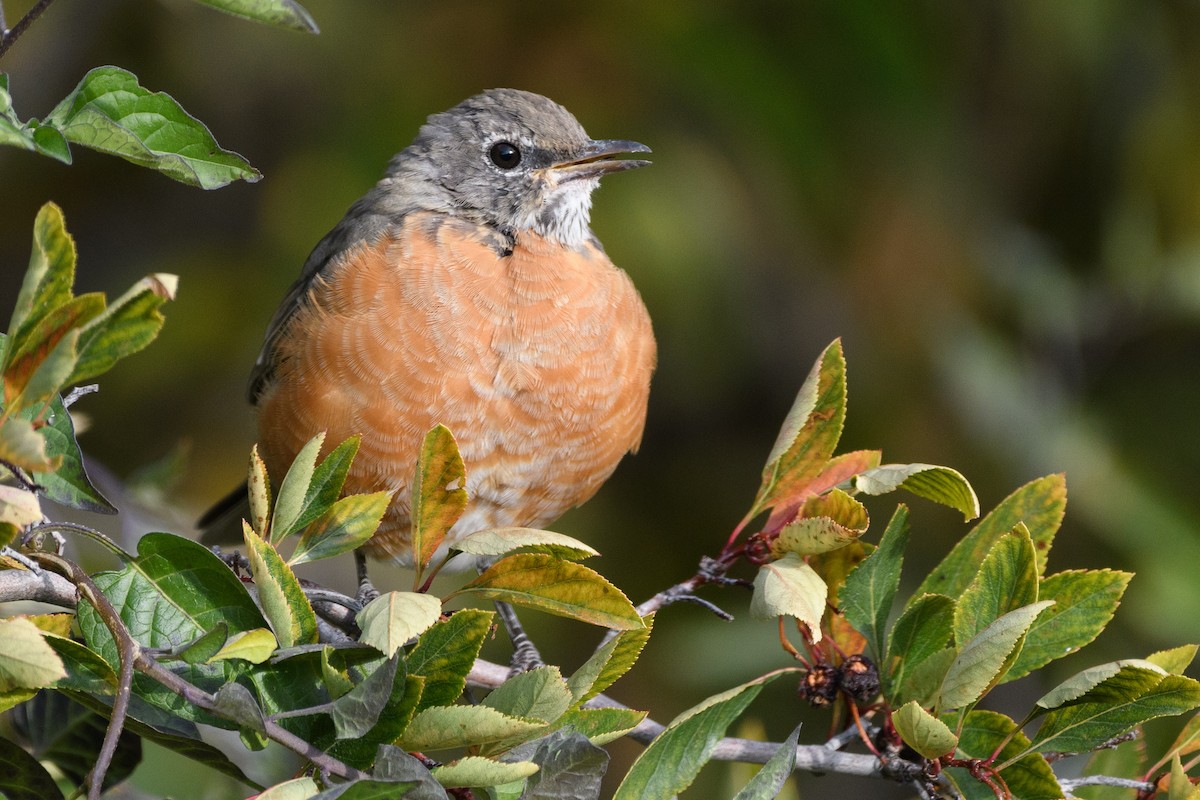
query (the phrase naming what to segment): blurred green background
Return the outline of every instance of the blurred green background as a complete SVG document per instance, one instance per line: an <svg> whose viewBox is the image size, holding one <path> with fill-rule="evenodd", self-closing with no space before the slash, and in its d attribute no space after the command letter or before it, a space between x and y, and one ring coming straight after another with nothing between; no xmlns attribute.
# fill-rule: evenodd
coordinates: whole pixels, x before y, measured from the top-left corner
<svg viewBox="0 0 1200 800"><path fill-rule="evenodd" d="M554 527L592 542L605 554L594 565L637 601L691 574L700 555L714 553L749 504L779 424L814 358L833 337L843 337L849 365L849 416L842 449L882 447L886 460L943 463L964 471L988 509L1026 480L1064 470L1071 499L1049 570L1112 566L1138 572L1114 625L1089 652L1065 660L1046 680L1113 657L1135 656L1200 637L1200 505L1197 421L1200 333L1200 3L1133 0L950 2L489 3L305 0L323 33L313 38L241 22L182 0L56 3L2 61L20 117L44 116L90 66L118 64L176 99L264 173L264 181L206 193L80 148L71 168L17 150L0 151L0 305L10 306L26 262L33 214L46 199L60 203L80 247L79 289L119 292L148 271L179 273L181 290L158 344L119 366L80 407L92 420L83 441L91 457L122 478L188 442L187 475L170 497L188 519L239 481L254 432L243 389L266 323L310 249L413 136L423 118L489 86L513 86L546 94L569 107L594 137L636 139L654 147L654 168L608 179L594 202L593 228L644 293L661 347L645 441L595 499ZM642 663L613 693L664 721L707 695L785 663L770 625L748 620L742 592L709 594L740 617L725 625L691 605L664 610ZM967 528L948 510L912 499L915 526L906 578L910 588ZM573 669L598 637L581 624L531 619L550 659ZM810 723L802 740L821 741L828 721L800 710L780 684L754 707L778 740L803 716ZM150 791L200 797L174 765L164 775L141 776ZM688 797L729 797L725 773L711 768ZM818 796L849 787L882 797L884 786L824 778L810 783ZM1036 676L1009 690L1010 698L1037 696ZM348 589L350 560L324 579ZM896 499L869 505L880 529ZM209 798L240 796L213 777ZM6 0L10 24L31 4ZM131 536L144 518L130 513L124 522ZM638 748L618 744L615 756L628 760Z"/></svg>

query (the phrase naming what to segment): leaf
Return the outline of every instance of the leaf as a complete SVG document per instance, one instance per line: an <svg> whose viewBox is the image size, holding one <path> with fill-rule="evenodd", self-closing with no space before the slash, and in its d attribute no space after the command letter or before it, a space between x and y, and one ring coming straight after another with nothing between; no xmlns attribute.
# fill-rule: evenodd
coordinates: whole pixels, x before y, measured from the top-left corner
<svg viewBox="0 0 1200 800"><path fill-rule="evenodd" d="M787 524L780 532L771 545L772 554L779 556L791 552L800 555L812 555L836 550L857 540L867 529L869 521L866 509L858 502L840 489L833 489L829 493L812 497L805 503L800 518Z"/></svg>
<svg viewBox="0 0 1200 800"><path fill-rule="evenodd" d="M643 628L643 624L634 607L623 593L597 573L583 565L558 559L552 556L534 553L509 556L495 563L468 584L447 596L446 600L458 595L469 595L507 602L619 630Z"/></svg>
<svg viewBox="0 0 1200 800"><path fill-rule="evenodd" d="M79 383L107 372L116 362L144 348L156 338L165 320L159 310L165 302L174 300L179 279L175 275L160 273L144 277L122 296L112 303L99 315L82 327L78 346L79 356L67 384Z"/></svg>
<svg viewBox="0 0 1200 800"><path fill-rule="evenodd" d="M943 681L937 705L943 709L961 708L975 702L998 680L1009 656L1042 610L1052 605L1054 601L1040 601L1004 614L960 648Z"/></svg>
<svg viewBox="0 0 1200 800"><path fill-rule="evenodd" d="M295 31L315 34L319 32L318 27L308 12L296 0L194 0L202 4L241 18Z"/></svg>
<svg viewBox="0 0 1200 800"><path fill-rule="evenodd" d="M306 501L314 474L316 460L325 438L325 433L321 432L312 437L299 451L294 459L280 485L271 522L269 541L273 544L279 543L288 536L300 530L300 519L305 509Z"/></svg>
<svg viewBox="0 0 1200 800"><path fill-rule="evenodd" d="M524 791L519 793L523 800L581 800L600 797L601 782L609 762L608 753L592 743L576 730L560 729L542 738L518 746L502 757L502 761L523 761L536 763L540 768L525 784Z"/></svg>
<svg viewBox="0 0 1200 800"><path fill-rule="evenodd" d="M271 493L270 479L264 462L259 454L256 443L251 451L247 483L247 491L250 508L250 518L248 522L253 530L263 536L267 534L270 517Z"/></svg>
<svg viewBox="0 0 1200 800"><path fill-rule="evenodd" d="M48 311L34 324L30 325L20 334L20 338L14 338L10 350L6 353L4 373L4 394L12 413L18 412L23 408L39 404L31 402L15 404L15 398L25 391L28 384L37 370L67 334L83 326L88 320L102 312L104 307L104 298L102 294L93 293L79 297L71 298L57 307ZM67 377L63 376L55 388L67 383Z"/></svg>
<svg viewBox="0 0 1200 800"><path fill-rule="evenodd" d="M886 664L887 651L884 633L888 617L899 585L904 552L909 538L908 508L900 504L885 530L877 549L848 574L842 586L838 598L839 609L849 622L864 635L880 665Z"/></svg>
<svg viewBox="0 0 1200 800"><path fill-rule="evenodd" d="M1125 659L1098 665L1077 673L1041 697L1036 703L1039 708L1050 710L1079 699L1096 687L1127 668L1140 671L1135 674L1142 681L1144 689L1149 689L1163 676L1167 673L1155 664L1141 659Z"/></svg>
<svg viewBox="0 0 1200 800"><path fill-rule="evenodd" d="M45 640L41 631L29 620L18 617L0 619L0 642L5 643L0 653L0 693L20 688L35 689L45 687L67 676L62 660Z"/></svg>
<svg viewBox="0 0 1200 800"><path fill-rule="evenodd" d="M620 631L601 647L568 679L567 684L577 705L605 691L634 665L648 640L653 626L653 615L647 615L643 620L645 628Z"/></svg>
<svg viewBox="0 0 1200 800"><path fill-rule="evenodd" d="M99 67L88 72L74 90L50 113L45 122L61 131L68 141L120 157L135 164L153 169L183 183L207 189L219 188L235 180L257 182L262 176L236 153L221 149L205 126L189 114L168 94L150 92L139 85L136 76L117 67Z"/></svg>
<svg viewBox="0 0 1200 800"><path fill-rule="evenodd" d="M397 747L389 745L380 745L377 750L372 771L374 777L385 780L414 782L414 789L404 796L410 800L448 800L449 796L433 777L428 768L420 760Z"/></svg>
<svg viewBox="0 0 1200 800"><path fill-rule="evenodd" d="M998 540L1009 532L1019 523L1024 523L1029 531L1035 549L1038 575L1043 574L1048 552L1065 512L1066 496L1065 479L1060 473L1037 479L1018 489L1002 502L970 531L923 581L913 597L932 592L953 597L959 596L973 579L984 558Z"/></svg>
<svg viewBox="0 0 1200 800"><path fill-rule="evenodd" d="M815 643L821 640L820 622L825 609L827 590L826 584L809 565L794 553L789 553L778 560L764 564L759 569L754 582L754 592L751 603L750 612L754 618L769 619L784 615L796 617L807 626Z"/></svg>
<svg viewBox="0 0 1200 800"><path fill-rule="evenodd" d="M46 315L71 299L75 273L76 253L74 241L66 230L64 217L60 208L53 203L45 203L39 211L34 222L33 244L29 264L11 317L8 331L11 339L5 365L16 349L20 348L26 334Z"/></svg>
<svg viewBox="0 0 1200 800"><path fill-rule="evenodd" d="M1013 532L1002 537L990 550L975 577L957 600L954 617L955 642L961 647L1004 614L1038 601L1038 582L1033 544L1024 525L1019 522Z"/></svg>
<svg viewBox="0 0 1200 800"><path fill-rule="evenodd" d="M1131 573L1108 570L1079 570L1061 572L1043 579L1040 584L1039 599L1055 601L1055 605L1039 615L1027 634L1023 648L1003 680L1011 681L1037 670L1056 659L1075 652L1095 639L1110 621L1131 578Z"/></svg>
<svg viewBox="0 0 1200 800"><path fill-rule="evenodd" d="M507 715L524 719L541 720L548 723L555 721L572 705L573 698L558 668L553 666L542 666L513 676L494 690L482 701L482 705L493 708Z"/></svg>
<svg viewBox="0 0 1200 800"><path fill-rule="evenodd" d="M319 793L319 788L313 779L308 777L300 777L277 784L258 794L254 800L308 800Z"/></svg>
<svg viewBox="0 0 1200 800"><path fill-rule="evenodd" d="M13 378L11 372L5 375L5 396L6 408L12 413L17 413L24 409L34 409L36 415L40 417L44 408L58 393L73 369L77 358L77 344L80 332L77 328L66 332L38 363L31 373Z"/></svg>
<svg viewBox="0 0 1200 800"><path fill-rule="evenodd" d="M523 553L545 553L562 559L577 560L599 555L596 550L572 537L550 531L517 527L507 527L482 530L457 540L452 544L452 549L465 553L481 556L499 556L517 551Z"/></svg>
<svg viewBox="0 0 1200 800"><path fill-rule="evenodd" d="M587 737L590 742L598 746L603 746L626 735L640 724L648 716L647 712L620 708L577 708L569 711L556 721L556 727L563 728L569 727Z"/></svg>
<svg viewBox="0 0 1200 800"><path fill-rule="evenodd" d="M1159 675L1153 671L1124 666L1117 674L1101 683L1074 702L1050 711L1029 746L1038 751L1085 752L1150 719L1184 713L1200 706L1200 682L1178 675ZM1152 681L1153 685L1147 689L1147 681Z"/></svg>
<svg viewBox="0 0 1200 800"><path fill-rule="evenodd" d="M4 738L0 738L0 793L9 800L63 800L63 795L55 781L38 760L14 743Z"/></svg>
<svg viewBox="0 0 1200 800"><path fill-rule="evenodd" d="M846 385L845 380L845 364L840 338L828 345L813 367L801 388L786 418L768 458L762 477L762 483L751 510L750 517L799 493L820 474L833 454L841 434L845 416Z"/></svg>
<svg viewBox="0 0 1200 800"><path fill-rule="evenodd" d="M225 644L229 636L228 625L222 621L176 652L177 657L190 664L204 663L210 660Z"/></svg>
<svg viewBox="0 0 1200 800"><path fill-rule="evenodd" d="M355 619L362 631L360 641L378 649L390 658L410 640L424 632L437 622L441 614L441 601L436 597L428 594L409 592L387 592L372 601L358 613Z"/></svg>
<svg viewBox="0 0 1200 800"><path fill-rule="evenodd" d="M0 531L9 530L8 536L0 535L0 546L6 546L11 543L17 533L30 525L41 521L43 517L39 501L36 495L22 488L0 484Z"/></svg>
<svg viewBox="0 0 1200 800"><path fill-rule="evenodd" d="M317 627L315 614L295 575L274 548L247 527L243 531L252 572L264 613L281 647L315 643L317 639Z"/></svg>
<svg viewBox="0 0 1200 800"><path fill-rule="evenodd" d="M958 738L946 724L930 714L913 700L893 711L892 722L903 740L919 754L927 759L935 759L953 752L958 742Z"/></svg>
<svg viewBox="0 0 1200 800"><path fill-rule="evenodd" d="M465 468L455 440L448 428L439 423L426 434L420 453L412 486L411 508L413 561L419 570L429 563L450 529L461 516L467 505L466 478Z"/></svg>
<svg viewBox="0 0 1200 800"><path fill-rule="evenodd" d="M266 733L265 716L250 690L238 683L231 682L220 687L214 695L215 704L221 715L237 723L240 728L262 735Z"/></svg>
<svg viewBox="0 0 1200 800"><path fill-rule="evenodd" d="M392 697L394 684L404 685L405 673L397 670L403 660L402 656L391 655L350 691L335 701L331 713L338 740L362 737L376 725L385 706Z"/></svg>
<svg viewBox="0 0 1200 800"><path fill-rule="evenodd" d="M354 436L338 444L316 467L312 472L300 511L290 528L294 531L302 530L328 511L340 497L346 477L360 446L361 436Z"/></svg>
<svg viewBox="0 0 1200 800"><path fill-rule="evenodd" d="M1174 674L1182 674L1190 665L1194 659L1200 646L1192 643L1167 650L1155 652L1145 659L1159 666L1168 672Z"/></svg>
<svg viewBox="0 0 1200 800"><path fill-rule="evenodd" d="M46 454L58 464L52 471L32 470L35 482L42 487L41 494L54 502L67 507L103 514L115 514L117 510L94 486L86 470L82 454L75 436L73 419L59 397L54 397L50 403L46 424L39 429L40 437L44 439Z"/></svg>
<svg viewBox="0 0 1200 800"><path fill-rule="evenodd" d="M463 693L466 677L473 665L490 630L494 615L490 612L474 609L465 609L454 612L449 618L439 621L421 635L407 657L409 674L425 676L427 680L419 708L437 705L450 705Z"/></svg>
<svg viewBox="0 0 1200 800"><path fill-rule="evenodd" d="M11 718L26 739L32 756L45 765L49 766L69 784L81 785L94 766L108 727L106 718L57 692L44 691L12 713ZM141 761L142 753L141 740L128 729L119 734L115 755L103 784L105 789L111 788L129 776Z"/></svg>
<svg viewBox="0 0 1200 800"><path fill-rule="evenodd" d="M967 715L960 732L958 750L960 757L974 759L988 759L1003 745L995 762L1002 767L1000 774L1012 797L1022 800L1058 800L1065 795L1047 761L1039 753L1015 757L1027 748L1028 740L1010 717L991 711L973 710ZM992 788L971 776L966 769L955 767L945 771L965 800L994 800L996 795ZM950 714L944 721L951 726L959 726L959 714Z"/></svg>
<svg viewBox="0 0 1200 800"><path fill-rule="evenodd" d="M403 660L397 659L397 677L391 682L390 691L381 711L373 713L378 721L360 737L336 740L327 748L330 755L358 768L372 767L372 760L378 757L380 746L395 741L408 726L416 712L425 683L424 677L402 674ZM375 776L408 780L420 776L402 775L385 775L376 765Z"/></svg>
<svg viewBox="0 0 1200 800"><path fill-rule="evenodd" d="M1200 787L1195 786L1182 766L1179 756L1175 756L1172 760L1168 785L1167 800L1192 800L1200 795Z"/></svg>
<svg viewBox="0 0 1200 800"><path fill-rule="evenodd" d="M60 657L67 673L65 677L53 683L56 689L72 689L99 695L110 695L116 693L118 681L116 674L106 661L97 653L81 643L68 638L51 634L45 634L44 638L46 642Z"/></svg>
<svg viewBox="0 0 1200 800"><path fill-rule="evenodd" d="M1186 756L1200 749L1200 713L1190 718L1178 735L1167 753L1179 756Z"/></svg>
<svg viewBox="0 0 1200 800"><path fill-rule="evenodd" d="M675 718L666 728L637 758L616 790L612 800L646 800L672 797L691 785L727 728L759 693L764 685L790 670L780 670L708 698Z"/></svg>
<svg viewBox="0 0 1200 800"><path fill-rule="evenodd" d="M950 468L927 464L888 464L866 471L854 477L853 486L857 491L870 495L880 495L902 488L916 495L960 511L967 521L978 517L980 512L978 499L972 487L962 474Z"/></svg>
<svg viewBox="0 0 1200 800"><path fill-rule="evenodd" d="M802 490L776 505L769 516L764 528L770 530L777 529L795 517L801 505L811 497L827 491L842 484L849 484L850 479L856 475L879 465L882 454L877 450L850 451L830 458L822 468L819 474L808 483Z"/></svg>
<svg viewBox="0 0 1200 800"><path fill-rule="evenodd" d="M538 720L527 720L511 717L486 706L438 706L419 711L396 743L407 751L439 750L474 745L482 745L545 729L544 723Z"/></svg>
<svg viewBox="0 0 1200 800"><path fill-rule="evenodd" d="M746 785L739 791L733 800L772 800L778 796L795 765L796 751L800 727L797 727L792 733L779 747L776 752Z"/></svg>
<svg viewBox="0 0 1200 800"><path fill-rule="evenodd" d="M260 628L235 634L209 659L210 662L219 660L238 659L255 664L261 664L277 651L278 647L277 639L271 631L265 628Z"/></svg>
<svg viewBox="0 0 1200 800"><path fill-rule="evenodd" d="M33 423L25 419L10 418L0 421L0 459L30 472L55 469L61 462L61 458L52 458L47 451L47 442L35 429Z"/></svg>
<svg viewBox="0 0 1200 800"><path fill-rule="evenodd" d="M500 785L525 778L532 775L538 771L538 765L531 762L501 762L477 756L468 756L432 769L432 774L445 787L487 787Z"/></svg>
<svg viewBox="0 0 1200 800"><path fill-rule="evenodd" d="M374 493L351 495L335 502L329 510L305 529L289 562L292 566L338 555L354 550L364 543L375 533L390 503L392 495L388 490Z"/></svg>

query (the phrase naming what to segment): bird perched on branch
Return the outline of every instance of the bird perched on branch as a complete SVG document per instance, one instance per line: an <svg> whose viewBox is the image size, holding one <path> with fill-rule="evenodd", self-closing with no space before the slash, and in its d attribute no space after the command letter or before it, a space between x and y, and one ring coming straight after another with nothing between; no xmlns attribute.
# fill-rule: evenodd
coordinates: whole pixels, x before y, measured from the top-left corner
<svg viewBox="0 0 1200 800"><path fill-rule="evenodd" d="M568 110L540 95L509 89L493 89L429 118L414 142L395 157L383 177L315 248L273 319L250 381L250 398L258 408L259 449L271 475L282 476L301 447L316 433L326 431L326 450L355 434L363 440L344 487L347 494L391 490L395 495L379 529L363 548L372 557L410 563L409 486L424 434L439 422L453 431L466 467L469 504L447 541L481 529L505 526L543 527L593 495L642 436L656 348L646 308L628 276L611 262L589 226L590 199L602 176L649 163L615 156L650 152L643 144L620 140L592 140Z"/></svg>

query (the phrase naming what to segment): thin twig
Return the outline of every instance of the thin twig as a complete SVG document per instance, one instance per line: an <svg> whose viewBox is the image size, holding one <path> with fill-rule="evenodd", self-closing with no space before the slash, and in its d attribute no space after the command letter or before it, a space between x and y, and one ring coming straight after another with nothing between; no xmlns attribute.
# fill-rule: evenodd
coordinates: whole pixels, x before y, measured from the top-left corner
<svg viewBox="0 0 1200 800"><path fill-rule="evenodd" d="M16 482L25 490L32 493L36 493L43 488L34 481L19 467L15 464L6 460L0 459L0 466L8 471Z"/></svg>
<svg viewBox="0 0 1200 800"><path fill-rule="evenodd" d="M36 4L22 17L12 29L5 31L0 40L0 57L1 59L9 48L46 9L54 0L39 0Z"/></svg>

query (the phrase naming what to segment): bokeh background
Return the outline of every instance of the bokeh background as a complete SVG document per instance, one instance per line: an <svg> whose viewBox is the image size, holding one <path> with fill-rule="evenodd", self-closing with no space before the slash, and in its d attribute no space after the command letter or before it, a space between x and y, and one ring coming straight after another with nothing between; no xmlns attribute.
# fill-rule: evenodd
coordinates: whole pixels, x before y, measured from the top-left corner
<svg viewBox="0 0 1200 800"><path fill-rule="evenodd" d="M595 137L637 139L654 147L653 168L610 178L596 197L592 227L643 291L661 347L645 442L594 500L555 527L594 543L605 555L594 565L637 601L690 574L701 554L714 553L750 503L775 432L813 360L831 339L842 336L849 364L849 415L842 448L882 447L887 461L944 463L964 471L988 509L1026 480L1065 471L1071 500L1049 569L1117 567L1138 572L1114 624L1092 648L1063 662L1046 681L1113 657L1135 656L1200 638L1200 446L1197 430L1200 342L1200 3L1135 0L930 2L567 3L364 0L305 0L323 32L314 38L245 23L182 0L57 2L2 61L20 117L44 116L92 65L115 64L134 71L145 86L170 93L266 175L262 182L206 193L80 148L71 168L19 151L0 151L0 305L10 306L26 262L32 218L43 201L58 201L80 246L79 289L118 293L148 271L179 273L181 291L158 343L118 367L80 407L92 424L82 440L91 457L119 480L138 482L149 464L186 460L182 479L164 495L183 525L240 479L254 431L243 388L267 321L310 249L414 134L425 116L492 85L526 88L563 102ZM771 625L748 620L743 593L710 594L740 617L726 625L692 605L665 610L641 664L613 693L664 721L704 697L783 663ZM911 588L968 528L950 511L910 497L915 526L905 583ZM167 760L138 774L141 790L180 797L237 798L245 791ZM776 740L804 717L807 741L821 741L829 722L800 710L780 684L752 709ZM598 638L585 625L531 619L550 660L574 668ZM687 797L729 797L728 774L711 767ZM885 786L812 779L810 796L850 791L886 796ZM869 505L879 529L896 503L894 496ZM126 533L154 523L128 505ZM1009 692L1029 699L1043 688L1031 677ZM349 589L350 559L325 580ZM10 24L31 4L6 0ZM613 754L626 762L638 749L622 743Z"/></svg>

